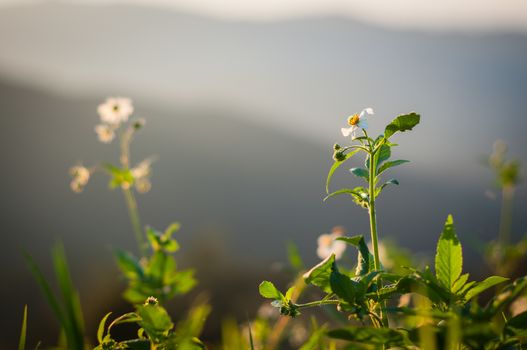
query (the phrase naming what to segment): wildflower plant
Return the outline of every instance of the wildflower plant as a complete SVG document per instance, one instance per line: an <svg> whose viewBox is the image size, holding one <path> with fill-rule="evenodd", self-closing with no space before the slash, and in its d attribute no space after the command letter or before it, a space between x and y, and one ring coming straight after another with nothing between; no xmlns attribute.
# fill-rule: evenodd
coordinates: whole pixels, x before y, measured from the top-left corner
<svg viewBox="0 0 527 350"><path fill-rule="evenodd" d="M106 163L88 167L77 165L70 169L71 181L70 188L77 193L82 192L95 172L103 172L109 175L109 187L113 189L119 188L124 195L139 251L139 258L130 252L119 250L115 252L117 263L128 285L122 297L134 305L135 311L120 316L110 321L111 312L101 320L97 334L98 345L95 349L105 350L116 349L156 349L160 350L179 349L201 349L205 347L198 337L211 308L202 300L192 306L186 318L175 325L162 304L176 296L184 294L191 290L196 284L193 269L178 270L173 254L180 248L173 236L180 228L179 223L172 223L165 231L158 231L150 227L142 228L135 193L144 193L149 191L151 187L150 176L153 157L147 158L132 166L130 146L136 134L145 124L144 120L131 117L134 110L131 100L127 98L109 98L97 108L101 123L95 126L95 131L100 141L108 145L117 139L120 152L119 163L115 164ZM44 293L61 326L63 337L57 348L80 350L94 348L86 340L81 306L78 294L72 284L66 259L62 246L57 246L53 255L57 280L61 290L62 298L54 294L43 274L30 256L26 255L28 265ZM116 340L111 333L113 328L124 323L134 323L138 326L137 338L125 340ZM23 350L25 346L26 328L24 320L19 349Z"/></svg>
<svg viewBox="0 0 527 350"><path fill-rule="evenodd" d="M376 200L387 186L400 184L396 179L382 180L390 168L409 162L405 160L391 160L391 149L397 145L390 140L398 133L412 130L420 121L419 113L411 113L398 116L385 127L384 133L372 139L367 132L366 117L373 115L373 110L368 108L348 118L349 127L341 129L343 135L351 138L352 144L347 146L333 145L333 163L326 181L326 200L338 195L350 196L354 203L368 212L370 225L371 252L362 235L333 237L334 240L343 242L357 250L358 258L355 269L351 271L337 262L337 252L333 252L318 264L303 274L304 283L319 288L323 296L320 300L300 302L294 297L296 288L305 289L296 282L284 294L270 281L263 281L258 288L263 297L272 300L271 304L279 308L282 316L297 317L303 309L315 307L335 307L347 320L340 328L323 331L324 335L344 342L346 349L386 349L391 348L422 349L518 349L527 342L527 312L512 315L507 309L527 289L527 277L522 277L511 282L507 277L491 276L480 282L469 281L469 275L463 272L462 246L456 233L452 216L448 216L437 244L434 268L415 269L409 266L401 268L386 269L380 260L379 233L376 216ZM331 180L336 170L361 153L365 154L364 167L351 168L350 173L365 182L365 186L357 186L329 192ZM486 304L480 305L477 296L495 286L501 287Z"/></svg>
<svg viewBox="0 0 527 350"><path fill-rule="evenodd" d="M498 140L493 144L493 152L489 155L486 163L493 172L495 177L495 186L500 190L501 200L501 206L499 230L496 240L489 242L486 247L485 254L488 263L495 272L503 274L514 274L525 257L527 253L527 235L515 243L511 242L514 196L516 191L522 180L521 175L521 163L517 160L512 160L508 159L507 154L508 148L504 141Z"/></svg>

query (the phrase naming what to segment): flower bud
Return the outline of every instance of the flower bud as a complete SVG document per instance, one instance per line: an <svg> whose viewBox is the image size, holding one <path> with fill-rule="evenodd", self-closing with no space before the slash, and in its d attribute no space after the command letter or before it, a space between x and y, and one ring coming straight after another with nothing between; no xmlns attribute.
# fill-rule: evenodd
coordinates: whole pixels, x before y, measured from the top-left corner
<svg viewBox="0 0 527 350"><path fill-rule="evenodd" d="M157 305L158 303L158 302L157 298L156 298L152 296L151 296L147 298L144 304L145 305Z"/></svg>
<svg viewBox="0 0 527 350"><path fill-rule="evenodd" d="M339 151L335 151L333 155L333 159L336 161L341 161L345 160L345 156L343 152Z"/></svg>
<svg viewBox="0 0 527 350"><path fill-rule="evenodd" d="M336 151L340 150L342 148L339 144L335 143L333 146L333 150Z"/></svg>

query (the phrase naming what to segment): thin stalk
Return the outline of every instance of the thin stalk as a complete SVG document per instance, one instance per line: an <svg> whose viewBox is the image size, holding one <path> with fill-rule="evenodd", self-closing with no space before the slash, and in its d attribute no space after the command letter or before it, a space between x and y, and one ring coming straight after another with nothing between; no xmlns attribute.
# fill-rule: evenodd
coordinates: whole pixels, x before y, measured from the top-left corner
<svg viewBox="0 0 527 350"><path fill-rule="evenodd" d="M147 252L147 246L144 237L141 224L136 200L134 195L130 188L121 188L124 195L128 210L129 215L136 238L139 249L141 256L146 256Z"/></svg>
<svg viewBox="0 0 527 350"><path fill-rule="evenodd" d="M129 215L141 256L146 256L148 248L146 244L142 228L136 199L130 187L122 187L122 191L124 195ZM133 134L133 128L129 128L120 134L120 148L121 152L120 157L120 161L123 169L128 170L130 167L130 145Z"/></svg>
<svg viewBox="0 0 527 350"><path fill-rule="evenodd" d="M342 301L338 300L333 300L329 299L331 300L323 300L305 303L303 304L297 304L297 306L299 309L304 308L314 307L326 305L336 305L340 303Z"/></svg>
<svg viewBox="0 0 527 350"><path fill-rule="evenodd" d="M368 209L370 224L371 239L374 253L374 267L376 271L381 271L381 266L378 246L377 223L376 219L375 196L375 184L377 160L376 154L380 147L373 148L373 146L365 130L364 133L367 138L369 147L369 176L368 180L369 188L369 198ZM381 302L380 317L382 320L381 327L384 326L388 327L388 319L385 310L386 307L385 302ZM377 284L379 290L382 286L382 281L378 278Z"/></svg>
<svg viewBox="0 0 527 350"><path fill-rule="evenodd" d="M510 243L510 236L512 221L512 211L514 191L514 186L504 186L502 190L502 203L500 216L499 237L498 235L499 242L502 248Z"/></svg>

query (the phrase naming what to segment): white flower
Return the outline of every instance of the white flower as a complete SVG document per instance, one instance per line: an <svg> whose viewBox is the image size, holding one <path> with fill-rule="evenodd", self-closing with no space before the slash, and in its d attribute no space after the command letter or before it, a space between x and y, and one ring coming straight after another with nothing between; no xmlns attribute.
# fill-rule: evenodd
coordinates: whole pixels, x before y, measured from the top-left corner
<svg viewBox="0 0 527 350"><path fill-rule="evenodd" d="M127 98L115 97L117 98L107 98L105 102L99 105L97 110L102 122L114 125L118 125L122 122L126 122L134 110L131 99Z"/></svg>
<svg viewBox="0 0 527 350"><path fill-rule="evenodd" d="M151 168L150 166L152 161L150 159L146 159L141 161L138 165L130 170L132 175L134 179L134 183L136 190L140 193L144 193L148 192L151 188L151 183L148 177L150 176L151 172Z"/></svg>
<svg viewBox="0 0 527 350"><path fill-rule="evenodd" d="M111 125L105 124L99 124L95 126L95 131L97 134L100 141L104 143L109 143L113 140L115 136L115 132L113 127Z"/></svg>
<svg viewBox="0 0 527 350"><path fill-rule="evenodd" d="M343 235L343 229L339 227L333 229L332 233L328 234L323 234L319 236L317 241L318 243L317 254L321 259L325 259L335 253L335 259L340 259L342 256L346 248L346 243L335 239Z"/></svg>
<svg viewBox="0 0 527 350"><path fill-rule="evenodd" d="M131 168L131 173L135 180L136 179L143 178L149 176L151 172L151 160L147 159L146 159L142 161L137 165L137 166L132 169Z"/></svg>
<svg viewBox="0 0 527 350"><path fill-rule="evenodd" d="M341 133L342 131L343 136L347 137L352 135L352 138L355 138L355 133L358 128L367 129L368 126L366 116L369 115L373 115L374 113L372 108L365 108L359 114L355 114L349 117L348 118L348 124L351 126L348 128L341 128Z"/></svg>
<svg viewBox="0 0 527 350"><path fill-rule="evenodd" d="M70 184L71 189L75 192L78 193L82 192L82 191L88 182L90 178L90 170L83 166L75 166L71 168L70 169L70 175L72 176L72 180Z"/></svg>

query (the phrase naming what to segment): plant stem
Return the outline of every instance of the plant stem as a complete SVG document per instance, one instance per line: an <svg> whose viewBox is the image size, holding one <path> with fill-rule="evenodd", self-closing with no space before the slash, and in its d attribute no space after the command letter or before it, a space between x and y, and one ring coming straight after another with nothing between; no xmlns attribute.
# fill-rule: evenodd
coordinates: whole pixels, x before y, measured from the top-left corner
<svg viewBox="0 0 527 350"><path fill-rule="evenodd" d="M380 146L374 148L365 130L364 133L368 138L369 152L369 175L368 179L369 189L369 197L368 210L370 222L371 239L374 253L374 267L376 271L381 271L381 264L379 255L378 242L377 227L375 203L375 183L377 163L376 153L380 150ZM381 327L384 326L388 327L388 319L385 310L385 302L381 302L380 316L382 320ZM379 278L377 284L379 290L382 286L382 282Z"/></svg>
<svg viewBox="0 0 527 350"><path fill-rule="evenodd" d="M323 300L305 303L303 304L297 304L298 309L303 308L314 307L318 306L327 305L335 305L340 303L342 301L338 300L333 300L329 299L331 300Z"/></svg>
<svg viewBox="0 0 527 350"><path fill-rule="evenodd" d="M502 190L502 204L501 208L500 219L499 234L498 239L501 246L504 247L510 243L510 236L512 221L512 206L514 191L514 186L504 186Z"/></svg>
<svg viewBox="0 0 527 350"><path fill-rule="evenodd" d="M139 249L141 256L146 256L147 252L147 248L143 233L138 210L137 203L133 194L130 188L122 188L125 199L127 206L129 215L136 238Z"/></svg>

